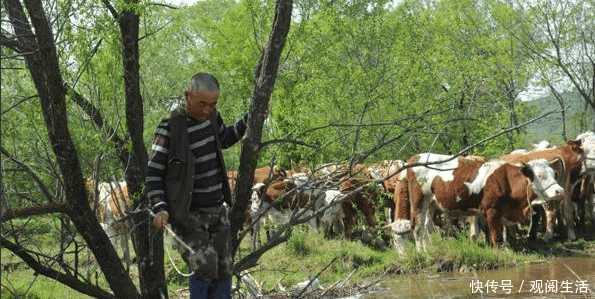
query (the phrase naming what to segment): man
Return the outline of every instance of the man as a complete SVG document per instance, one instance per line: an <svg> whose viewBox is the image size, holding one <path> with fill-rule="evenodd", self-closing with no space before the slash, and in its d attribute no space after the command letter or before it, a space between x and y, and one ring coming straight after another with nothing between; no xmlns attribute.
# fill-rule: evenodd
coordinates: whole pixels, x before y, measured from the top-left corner
<svg viewBox="0 0 595 299"><path fill-rule="evenodd" d="M170 221L173 228L185 243L192 247L193 251L177 246L189 269L195 273L189 279L190 298L230 298L232 262L230 248L231 237L228 212L231 205L231 194L226 174L221 148L228 148L240 140L245 133L247 114L232 126L225 126L216 108L219 95L219 84L214 76L206 73L198 73L192 77L189 87L185 92L186 109L172 112L170 118L162 121L157 127L152 147L152 154L149 160L146 181L146 190L155 214L153 224L161 230Z"/></svg>

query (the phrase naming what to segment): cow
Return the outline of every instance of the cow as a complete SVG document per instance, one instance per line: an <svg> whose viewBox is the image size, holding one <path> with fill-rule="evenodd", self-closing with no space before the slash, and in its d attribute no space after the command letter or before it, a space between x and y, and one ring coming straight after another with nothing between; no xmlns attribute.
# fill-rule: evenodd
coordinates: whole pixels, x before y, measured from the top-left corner
<svg viewBox="0 0 595 299"><path fill-rule="evenodd" d="M273 167L272 174L270 167L266 166L267 167L256 168L254 172L254 184L261 183L265 183L265 182L274 180L278 178L283 178L287 177L287 172L283 169L277 166ZM238 175L238 171L234 170L227 170L227 176L231 191L234 192Z"/></svg>
<svg viewBox="0 0 595 299"><path fill-rule="evenodd" d="M580 177L580 181L573 191L573 202L576 202L578 206L579 227L584 227L586 219L589 219L592 226L595 219L595 133L589 131L584 133L579 134L576 139L581 141L582 148L585 154L585 159L582 166Z"/></svg>
<svg viewBox="0 0 595 299"><path fill-rule="evenodd" d="M584 164L583 165L582 172L595 171L595 133L593 132L589 131L578 135L576 139L581 141L581 146L584 152L585 156Z"/></svg>
<svg viewBox="0 0 595 299"><path fill-rule="evenodd" d="M517 149L513 150L510 154L521 154L528 153L529 151L525 149Z"/></svg>
<svg viewBox="0 0 595 299"><path fill-rule="evenodd" d="M482 164L486 162L484 158L475 156L461 157L430 153L422 153L409 158L406 164L423 163L433 163L426 166L416 166L407 169L406 176L401 176L395 190L396 203L395 220L391 225L394 235L395 245L400 246L403 233L412 228L417 250L425 250L429 238L429 234L434 231L433 219L435 210L438 209L445 213L447 217L454 217L465 216L476 212L480 202L480 195L472 195L464 184L473 180ZM406 206L410 206L410 213L406 211Z"/></svg>
<svg viewBox="0 0 595 299"><path fill-rule="evenodd" d="M396 219L394 218L395 204L394 206L395 201L394 197L395 191L399 182L399 176L396 172L404 166L404 161L400 160L384 160L378 165L372 165L368 167L368 171L371 179L382 180L382 186L385 192L394 196L392 198L388 198L388 202L384 203L387 208L388 206L389 216L385 217L392 222ZM406 173L404 170L400 173Z"/></svg>
<svg viewBox="0 0 595 299"><path fill-rule="evenodd" d="M252 196L253 206L252 218L268 210L266 218L273 219L277 222L286 222L288 218L288 212L297 210L306 209L305 214L314 213L330 205L322 214L320 218L316 217L310 225L318 230L318 222L322 223L322 228L330 237L330 233L343 232L346 238L351 238L354 225L357 221L358 210L362 212L368 225L374 228L376 224L375 219L375 206L372 199L376 194L373 187L361 186L371 181L366 178L347 177L343 178L338 189L332 189L324 190L313 182L306 174L296 173L292 178L278 179L269 183L256 185ZM336 204L332 203L339 200L342 202Z"/></svg>
<svg viewBox="0 0 595 299"><path fill-rule="evenodd" d="M287 173L285 170L278 166L274 166L271 172L271 167L267 166L255 169L254 176L254 184L259 183L266 183L269 181L273 181L279 178L284 178L288 177Z"/></svg>
<svg viewBox="0 0 595 299"><path fill-rule="evenodd" d="M369 178L368 167L361 163L357 163L352 165L344 163L329 163L317 167L314 171L312 175L320 180L326 181L332 184L339 183L343 181L346 178L359 175L368 176Z"/></svg>
<svg viewBox="0 0 595 299"><path fill-rule="evenodd" d="M529 222L532 212L532 205L536 203L535 200L547 201L564 195L564 190L556 180L554 171L547 160L543 159L531 160L526 164L517 165L498 160L491 161L483 164L479 170L475 179L470 183L464 183L471 194L481 194L480 209L488 225L490 243L494 246L498 246L501 242L504 225L525 224Z"/></svg>
<svg viewBox="0 0 595 299"><path fill-rule="evenodd" d="M575 226L576 204L572 202L571 196L573 187L578 180L582 164L585 159L584 151L581 147L581 140L569 140L565 145L555 148L537 150L522 154L508 154L499 158L505 161L512 163L526 163L533 160L540 159L545 159L550 162L556 173L556 178L559 184L567 191L559 203L562 216L562 221L566 227L568 239L572 240L576 239ZM545 204L546 216L546 232L544 239L549 240L553 237L557 206L558 201L549 201Z"/></svg>
<svg viewBox="0 0 595 299"><path fill-rule="evenodd" d="M556 146L551 144L548 140L543 140L539 142L531 145L532 147L531 151L542 150L547 149L556 148ZM512 154L524 154L530 152L529 150L525 149L516 149L509 153Z"/></svg>
<svg viewBox="0 0 595 299"><path fill-rule="evenodd" d="M234 170L228 170L227 173L227 177L230 188L230 191L233 193L235 191L236 181L237 183L238 172Z"/></svg>
<svg viewBox="0 0 595 299"><path fill-rule="evenodd" d="M351 177L345 179L340 185L339 189L347 198L342 202L342 206L344 215L344 234L346 239L351 239L352 237L353 228L357 221L357 210L361 211L365 219L367 226L374 231L376 228L376 222L375 215L376 207L374 201L379 194L376 186L369 184L370 180L365 177Z"/></svg>
<svg viewBox="0 0 595 299"><path fill-rule="evenodd" d="M334 202L342 200L344 198L344 194L340 191L335 189L325 190L325 195L322 200L316 201L315 206L316 211L326 208L322 215L320 218L320 223L319 228L327 238L329 238L335 235L342 235L345 231L345 225L344 220L345 216L342 204L334 204Z"/></svg>
<svg viewBox="0 0 595 299"><path fill-rule="evenodd" d="M394 204L393 203L394 208L391 219L391 223L386 226L392 231L392 245L398 252L403 253L405 249L405 243L409 236L411 229L410 212L411 210L408 191L407 171L402 171L397 175L397 179L394 186L393 198Z"/></svg>
<svg viewBox="0 0 595 299"><path fill-rule="evenodd" d="M87 178L85 183L89 196L89 200L91 207L94 211L99 222L113 244L118 243L123 253L123 260L128 270L131 262L129 245L128 241L130 237L130 232L131 226L127 217L127 211L132 205L128 192L126 181L114 182L100 182L96 184L94 180Z"/></svg>
<svg viewBox="0 0 595 299"><path fill-rule="evenodd" d="M534 151L535 150L543 150L547 149L556 148L556 146L552 145L549 141L545 140L543 140L537 143L532 145Z"/></svg>
<svg viewBox="0 0 595 299"><path fill-rule="evenodd" d="M259 187L255 189L261 188L260 186L267 182L286 177L287 175L286 171L277 166L273 167L273 171L271 173L271 168L267 166L255 169L254 174L254 184ZM227 177L231 192L234 193L237 182L238 176L238 171L234 170L227 170ZM244 219L246 225L252 225L252 214L253 214L250 210L250 204L245 211ZM253 186L253 192L255 190Z"/></svg>
<svg viewBox="0 0 595 299"><path fill-rule="evenodd" d="M310 190L306 192L299 190L295 182L289 179L278 179L267 184L261 183L256 183L253 187L253 191L251 196L250 217L254 223L252 239L254 248L258 245L260 228L267 223L276 224L287 223L294 212L299 212L303 216L310 216L314 211L315 202L320 200L325 194L319 190ZM312 228L317 228L316 219L312 218L308 223ZM269 237L269 232L267 229L267 237Z"/></svg>
<svg viewBox="0 0 595 299"><path fill-rule="evenodd" d="M386 192L393 193L399 177L395 173L404 166L404 161L400 160L384 160L378 165L374 165L368 166L368 172L370 175L370 177L376 180L383 180L382 183L384 188Z"/></svg>

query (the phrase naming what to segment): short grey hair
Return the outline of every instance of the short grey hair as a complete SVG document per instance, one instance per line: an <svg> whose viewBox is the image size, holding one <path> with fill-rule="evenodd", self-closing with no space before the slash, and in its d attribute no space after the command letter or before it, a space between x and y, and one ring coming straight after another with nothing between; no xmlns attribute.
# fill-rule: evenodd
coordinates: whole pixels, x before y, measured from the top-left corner
<svg viewBox="0 0 595 299"><path fill-rule="evenodd" d="M198 73L193 75L187 90L194 92L199 91L219 91L219 84L216 78L212 74L204 73Z"/></svg>

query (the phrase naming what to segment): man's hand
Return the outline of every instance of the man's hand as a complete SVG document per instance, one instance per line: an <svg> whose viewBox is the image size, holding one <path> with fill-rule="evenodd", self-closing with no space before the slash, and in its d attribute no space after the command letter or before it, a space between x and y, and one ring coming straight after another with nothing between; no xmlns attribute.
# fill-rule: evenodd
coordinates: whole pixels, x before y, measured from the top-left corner
<svg viewBox="0 0 595 299"><path fill-rule="evenodd" d="M162 229L168 224L169 214L167 211L160 211L154 216L153 220L153 224L155 227L156 228L160 230Z"/></svg>

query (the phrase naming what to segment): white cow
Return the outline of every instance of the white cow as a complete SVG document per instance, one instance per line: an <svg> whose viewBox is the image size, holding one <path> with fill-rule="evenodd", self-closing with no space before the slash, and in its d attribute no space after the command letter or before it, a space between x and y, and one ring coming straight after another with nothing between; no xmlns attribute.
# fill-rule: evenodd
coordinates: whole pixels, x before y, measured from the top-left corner
<svg viewBox="0 0 595 299"><path fill-rule="evenodd" d="M583 167L582 172L589 171L595 171L595 133L590 131L583 133L578 135L576 139L581 141L581 147L585 153L586 158Z"/></svg>
<svg viewBox="0 0 595 299"><path fill-rule="evenodd" d="M338 190L325 190L325 197L320 197L315 204L316 212L327 207L323 213L320 219L320 226L319 228L326 236L339 235L343 234L344 230L344 224L343 220L345 216L341 203L335 203L340 200L345 196Z"/></svg>
<svg viewBox="0 0 595 299"><path fill-rule="evenodd" d="M578 135L576 139L581 141L581 147L585 154L585 159L580 174L584 176L580 186L581 190L580 196L584 198L587 211L591 209L591 221L595 220L595 149L595 133L591 131L588 131ZM589 197L589 192L591 196Z"/></svg>

